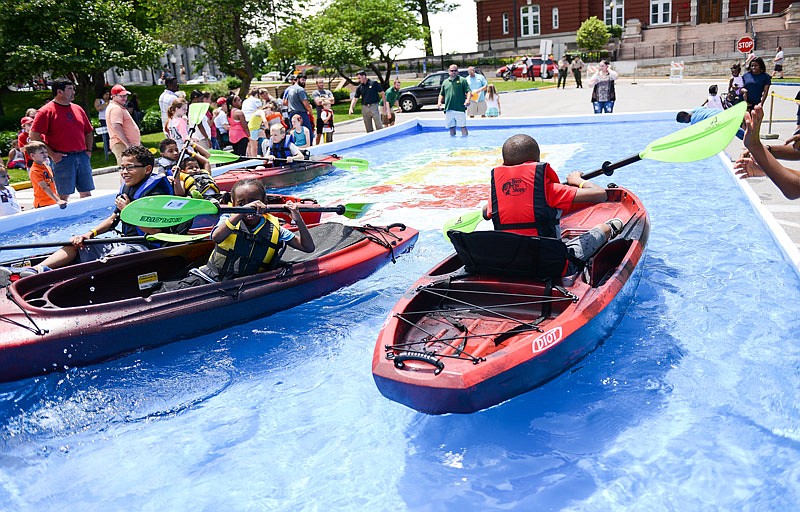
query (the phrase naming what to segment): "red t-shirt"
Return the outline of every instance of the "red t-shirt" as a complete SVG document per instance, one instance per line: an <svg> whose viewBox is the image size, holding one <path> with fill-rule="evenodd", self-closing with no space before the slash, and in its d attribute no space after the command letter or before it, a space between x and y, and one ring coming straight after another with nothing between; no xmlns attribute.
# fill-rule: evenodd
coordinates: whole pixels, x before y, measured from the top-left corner
<svg viewBox="0 0 800 512"><path fill-rule="evenodd" d="M61 105L51 100L37 112L31 131L36 132L46 137L47 145L55 152L65 153L87 151L86 140L86 134L93 132L93 128L83 108L73 103L66 106Z"/></svg>

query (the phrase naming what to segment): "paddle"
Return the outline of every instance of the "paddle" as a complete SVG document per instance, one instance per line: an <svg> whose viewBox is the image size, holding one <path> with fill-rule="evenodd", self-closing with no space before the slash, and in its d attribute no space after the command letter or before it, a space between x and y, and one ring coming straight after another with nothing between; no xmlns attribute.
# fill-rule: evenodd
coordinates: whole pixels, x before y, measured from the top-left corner
<svg viewBox="0 0 800 512"><path fill-rule="evenodd" d="M285 206L276 205L258 209L247 207L231 207L219 206L215 203L207 200L165 195L158 195L141 198L129 204L121 213L121 219L129 224L141 227L160 228L180 224L201 215L216 215L224 213L244 213L287 212ZM370 205L360 204L348 205L339 205L330 207L320 206L300 206L299 211L304 212L330 212L345 216L352 219L358 217Z"/></svg>
<svg viewBox="0 0 800 512"><path fill-rule="evenodd" d="M83 243L87 245L114 243L135 243L154 242L179 243L198 241L204 239L208 239L208 234L185 235L168 233L158 233L142 236L85 239ZM6 250L25 249L49 247L59 247L72 245L71 241L61 242L43 242L0 246L0 250Z"/></svg>
<svg viewBox="0 0 800 512"><path fill-rule="evenodd" d="M209 161L213 164L223 164L232 163L245 160L256 160L266 162L265 158L244 157L228 152L221 150L209 150L210 156ZM339 169L358 172L362 172L368 170L369 164L367 160L359 158L342 158L342 159L331 161L330 164ZM314 164L319 163L321 161L301 160L291 162L298 164ZM287 159L282 159L276 158L272 161L279 162L287 162Z"/></svg>
<svg viewBox="0 0 800 512"><path fill-rule="evenodd" d="M742 102L712 117L653 141L639 153L614 163L606 161L601 168L581 175L586 180L602 175L612 175L615 170L643 159L648 159L664 162L689 162L701 160L717 154L727 146L736 134L742 122L746 108L746 102ZM475 211L447 220L443 226L443 236L449 241L447 230L456 230L469 233L474 231L482 219L482 211Z"/></svg>
<svg viewBox="0 0 800 512"><path fill-rule="evenodd" d="M189 105L188 115L190 127L187 138L183 144L177 160L178 163L182 162L191 141L191 137L195 131L198 124L200 124L205 116L210 106L207 102L200 102L198 103L193 103Z"/></svg>

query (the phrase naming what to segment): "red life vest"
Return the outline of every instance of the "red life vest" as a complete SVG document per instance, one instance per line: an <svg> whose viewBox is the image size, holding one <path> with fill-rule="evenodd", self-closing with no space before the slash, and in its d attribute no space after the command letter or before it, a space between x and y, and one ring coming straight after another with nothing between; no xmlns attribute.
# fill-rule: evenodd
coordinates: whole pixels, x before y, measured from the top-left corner
<svg viewBox="0 0 800 512"><path fill-rule="evenodd" d="M545 171L547 164L543 163L526 163L514 166L499 166L492 170L491 190L492 212L492 219L495 230L509 231L518 234L557 238L558 211L548 205L545 194Z"/></svg>

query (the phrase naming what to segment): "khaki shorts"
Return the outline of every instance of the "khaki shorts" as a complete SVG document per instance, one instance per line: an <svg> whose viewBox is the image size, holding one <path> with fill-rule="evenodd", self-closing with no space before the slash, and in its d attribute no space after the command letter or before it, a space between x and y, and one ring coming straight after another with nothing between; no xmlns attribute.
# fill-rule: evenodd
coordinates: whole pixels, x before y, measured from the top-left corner
<svg viewBox="0 0 800 512"><path fill-rule="evenodd" d="M478 115L482 116L485 115L487 108L486 101L471 101L467 108L467 115L472 116Z"/></svg>

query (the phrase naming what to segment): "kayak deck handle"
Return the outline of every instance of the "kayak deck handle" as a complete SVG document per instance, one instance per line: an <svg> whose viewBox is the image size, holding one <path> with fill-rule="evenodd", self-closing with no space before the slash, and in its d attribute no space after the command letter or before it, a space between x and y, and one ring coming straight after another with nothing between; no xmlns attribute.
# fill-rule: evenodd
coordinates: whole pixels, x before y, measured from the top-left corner
<svg viewBox="0 0 800 512"><path fill-rule="evenodd" d="M401 370L405 369L405 361L415 361L429 364L435 367L434 375L439 375L444 368L445 364L434 355L426 352L416 351L405 351L399 354L389 353L386 355L386 359L393 360L395 368Z"/></svg>

